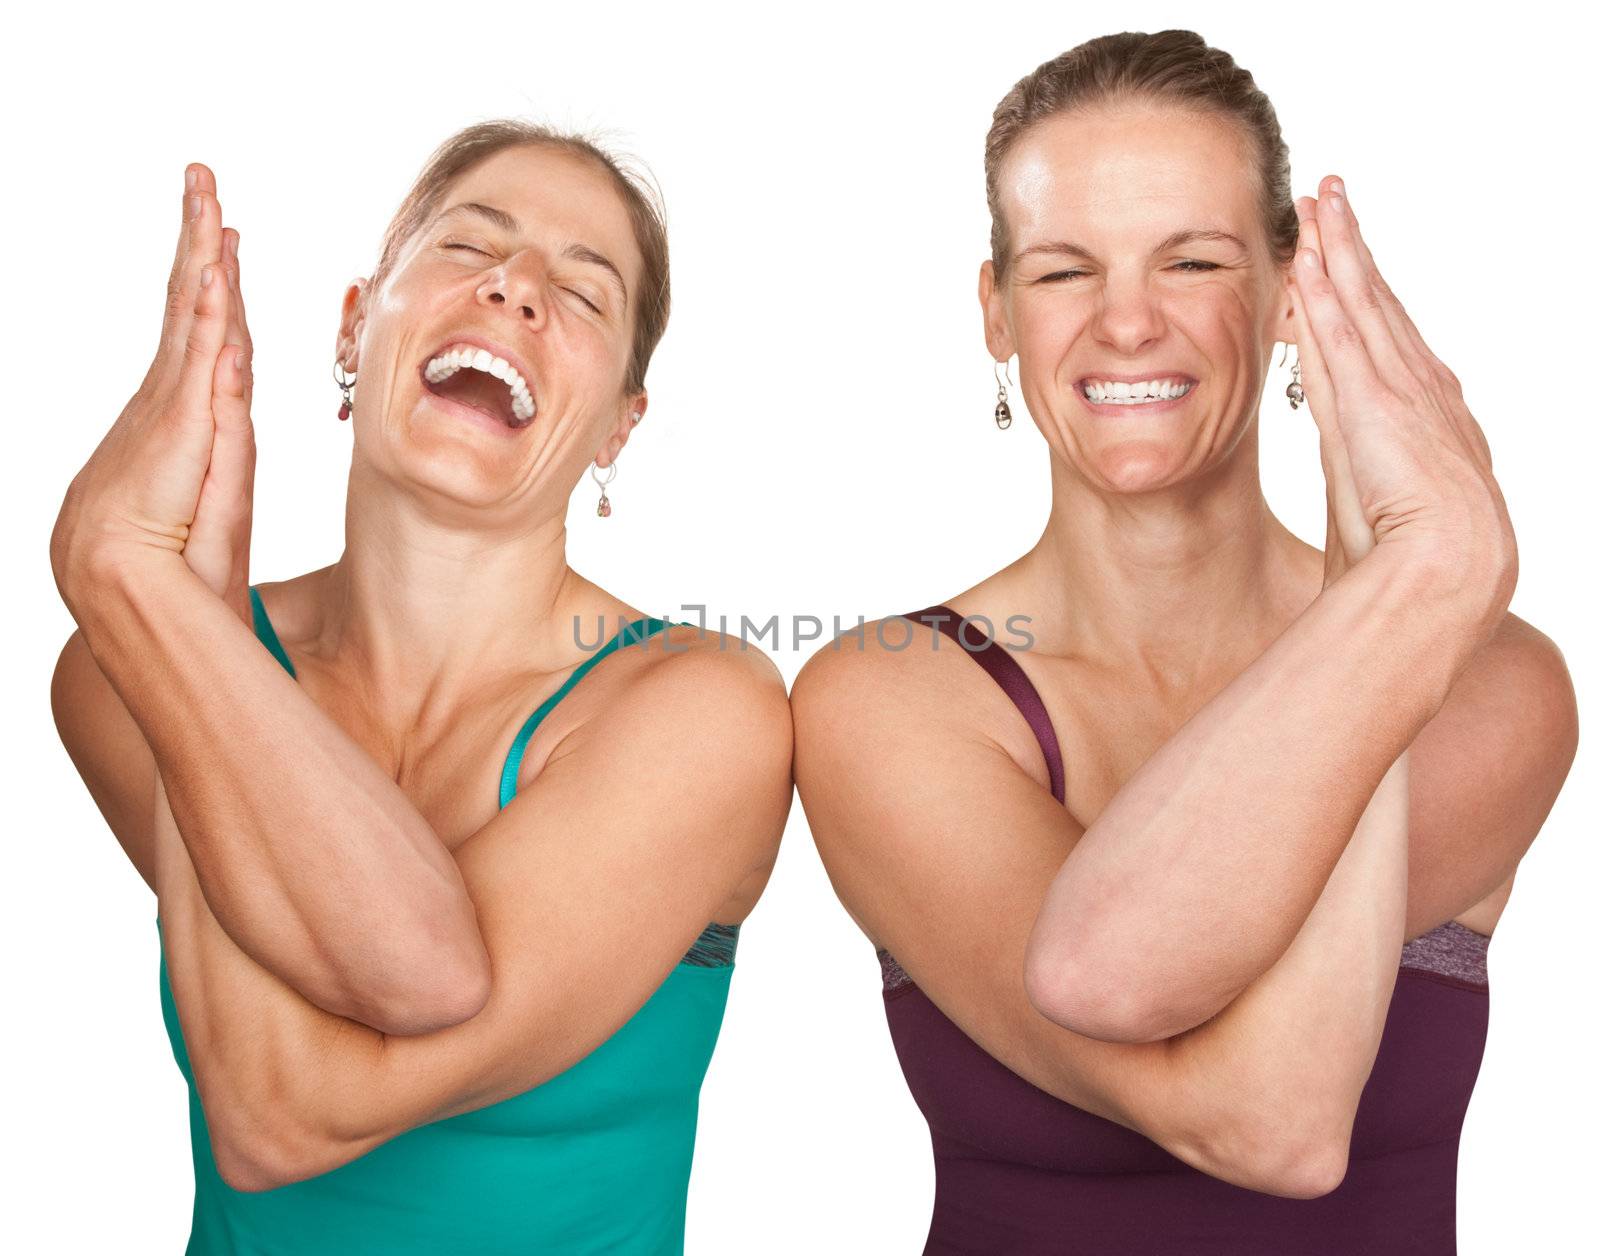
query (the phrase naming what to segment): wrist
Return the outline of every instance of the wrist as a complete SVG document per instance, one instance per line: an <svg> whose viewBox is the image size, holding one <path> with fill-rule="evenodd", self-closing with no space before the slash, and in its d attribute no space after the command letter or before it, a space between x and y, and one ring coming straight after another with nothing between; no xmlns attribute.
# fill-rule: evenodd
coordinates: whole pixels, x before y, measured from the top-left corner
<svg viewBox="0 0 1600 1256"><path fill-rule="evenodd" d="M138 604L160 585L193 577L180 553L139 545L103 546L86 555L61 578L62 596L92 651L99 657L97 646L111 639Z"/></svg>

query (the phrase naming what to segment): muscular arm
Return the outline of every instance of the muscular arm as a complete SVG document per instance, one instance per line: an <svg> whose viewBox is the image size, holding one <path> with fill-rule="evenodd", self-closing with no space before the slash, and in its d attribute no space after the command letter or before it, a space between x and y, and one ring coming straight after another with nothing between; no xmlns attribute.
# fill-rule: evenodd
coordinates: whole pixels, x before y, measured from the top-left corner
<svg viewBox="0 0 1600 1256"><path fill-rule="evenodd" d="M1215 1017L1170 1041L1109 1044L1069 1031L1040 1012L1050 992L1027 990L1024 959L1031 922L1052 878L1084 830L969 714L992 699L1004 718L1018 719L986 678L962 658L937 682L916 670L936 665L911 649L898 658L820 652L794 686L797 783L815 839L839 895L866 930L889 949L935 1003L991 1055L1047 1093L1145 1134L1194 1167L1239 1185L1283 1195L1312 1196L1331 1190L1343 1176L1354 1114L1381 1037L1400 956L1406 881L1407 755L1387 769L1319 898L1284 955ZM951 684L975 686L970 699L951 700Z"/></svg>
<svg viewBox="0 0 1600 1256"><path fill-rule="evenodd" d="M1135 1042L1168 1037L1206 1021L1278 960L1304 923L1369 798L1389 765L1431 725L1479 647L1471 620L1429 575L1416 576L1380 547L1328 588L1248 667L1180 728L1121 788L1059 868L1038 917L1030 958L1064 1022L1094 1037ZM1413 935L1469 907L1504 881L1547 811L1566 769L1550 772L1561 730L1549 721L1554 701L1541 696L1516 711L1501 697L1509 727L1484 716L1485 690L1524 685L1529 667L1518 658L1505 679L1474 679L1414 755L1417 778L1431 793L1443 771L1460 779L1456 805L1417 807L1416 866L1408 922ZM1466 737L1479 743L1463 760L1446 765ZM1508 654L1497 649L1485 660L1491 669L1506 667ZM1486 761L1503 755L1502 771L1490 772ZM1552 686L1541 679L1534 692L1548 696ZM1505 764L1527 769L1507 777Z"/></svg>
<svg viewBox="0 0 1600 1256"><path fill-rule="evenodd" d="M52 690L58 728L105 816L131 851L149 852L157 772L211 910L244 952L320 1007L396 1033L416 1032L466 1019L481 1007L488 988L488 961L471 900L452 855L392 779L293 681L232 610L206 588L177 554L159 554L132 566L106 566L71 601L82 635L64 651ZM151 880L148 852L134 861Z"/></svg>
<svg viewBox="0 0 1600 1256"><path fill-rule="evenodd" d="M392 1037L314 1007L236 947L209 911L169 816L157 808L158 888L169 976L220 1172L239 1190L267 1189L329 1171L415 1126L485 1106L539 1085L592 1051L643 1004L735 890L770 867L790 802L790 725L782 679L763 655L726 650L669 628L676 638L670 653L650 642L621 651L596 670L636 669L601 712L563 739L535 779L455 853L477 911L494 975L484 1010L463 1023L418 1036Z"/></svg>

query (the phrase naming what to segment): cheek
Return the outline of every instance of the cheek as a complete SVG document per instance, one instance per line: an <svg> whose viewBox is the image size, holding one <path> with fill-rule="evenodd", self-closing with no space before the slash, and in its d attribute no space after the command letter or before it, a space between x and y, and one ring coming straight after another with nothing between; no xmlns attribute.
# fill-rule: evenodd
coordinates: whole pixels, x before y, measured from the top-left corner
<svg viewBox="0 0 1600 1256"><path fill-rule="evenodd" d="M1216 284L1184 294L1169 303L1169 321L1211 358L1238 357L1250 347L1256 339L1260 317L1253 301L1232 285Z"/></svg>
<svg viewBox="0 0 1600 1256"><path fill-rule="evenodd" d="M1046 363L1065 354L1084 331L1092 312L1090 303L1065 298L1056 293L1055 299L1026 299L1015 302L1012 309L1012 332L1019 353L1037 362Z"/></svg>

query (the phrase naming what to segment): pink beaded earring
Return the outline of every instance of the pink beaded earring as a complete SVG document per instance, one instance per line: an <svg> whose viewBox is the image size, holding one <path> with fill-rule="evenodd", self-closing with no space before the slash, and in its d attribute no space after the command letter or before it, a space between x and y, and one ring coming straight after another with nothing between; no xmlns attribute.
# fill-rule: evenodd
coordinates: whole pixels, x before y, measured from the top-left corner
<svg viewBox="0 0 1600 1256"><path fill-rule="evenodd" d="M334 378L341 390L343 399L338 411L338 419L347 421L352 411L353 401L351 389L356 383L356 374L346 375L342 363L336 360L334 367Z"/></svg>

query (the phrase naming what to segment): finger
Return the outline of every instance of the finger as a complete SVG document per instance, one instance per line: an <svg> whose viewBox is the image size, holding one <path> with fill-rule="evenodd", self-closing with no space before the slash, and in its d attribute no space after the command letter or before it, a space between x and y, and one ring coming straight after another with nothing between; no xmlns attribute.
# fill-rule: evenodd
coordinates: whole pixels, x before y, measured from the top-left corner
<svg viewBox="0 0 1600 1256"><path fill-rule="evenodd" d="M1332 534L1336 541L1347 535L1357 558L1364 554L1363 539L1370 537L1355 484L1348 451L1333 398L1333 388L1315 338L1310 332L1300 295L1291 283L1292 319L1296 328L1296 345L1303 387L1320 435L1320 451L1326 485L1330 521L1337 521L1337 528ZM1328 562L1337 563L1338 557L1329 553Z"/></svg>
<svg viewBox="0 0 1600 1256"><path fill-rule="evenodd" d="M1369 356L1385 377L1392 380L1413 377L1416 372L1411 359L1414 349L1408 344L1402 349L1383 303L1370 279L1368 267L1363 261L1354 241L1354 228L1345 198L1335 187L1343 188L1338 179L1328 180L1326 194L1318 198L1316 214L1325 266L1348 318L1359 331Z"/></svg>
<svg viewBox="0 0 1600 1256"><path fill-rule="evenodd" d="M193 293L186 288L187 274L186 264L190 255L196 220L203 210L202 197L197 190L198 166L191 164L185 171L185 188L181 202L181 222L176 251L166 286L166 297L158 362L170 359L181 343L193 302Z"/></svg>
<svg viewBox="0 0 1600 1256"><path fill-rule="evenodd" d="M169 386L181 366L189 339L201 288L202 271L220 264L222 247L220 206L214 194L203 186L203 178L188 200L195 215L187 223L187 250L175 280L169 283L167 310L161 354L165 360L164 376Z"/></svg>
<svg viewBox="0 0 1600 1256"><path fill-rule="evenodd" d="M220 260L220 231L218 231L218 256L202 264L195 278L196 298L183 346L181 369L176 385L176 411L189 416L210 412L214 387L215 368L226 337L228 308L227 283ZM207 197L212 207L216 203Z"/></svg>
<svg viewBox="0 0 1600 1256"><path fill-rule="evenodd" d="M184 171L184 190L180 204L180 226L174 258L169 274L169 281L176 282L179 276L188 251L189 235L189 224L193 216L194 205L193 198L199 184L201 167L196 163L191 163Z"/></svg>
<svg viewBox="0 0 1600 1256"><path fill-rule="evenodd" d="M1332 381L1305 308L1305 303L1292 274L1288 287L1291 300L1291 318L1296 330L1297 359L1301 368L1301 383L1314 418L1325 432L1337 437L1337 412ZM1306 197L1296 200L1295 207L1300 226L1299 247L1320 250L1320 239L1315 212L1316 198Z"/></svg>
<svg viewBox="0 0 1600 1256"><path fill-rule="evenodd" d="M225 334L225 344L239 348L248 356L253 348L246 325L237 252L239 233L234 228L223 228L223 269L228 282L228 311ZM242 394L247 406L250 400L252 373L245 371L241 382Z"/></svg>
<svg viewBox="0 0 1600 1256"><path fill-rule="evenodd" d="M1317 251L1303 245L1297 251L1293 264L1293 280L1299 295L1307 326L1313 335L1330 383L1333 403L1337 410L1342 428L1352 413L1386 392L1379 374L1367 350L1360 332L1347 313Z"/></svg>
<svg viewBox="0 0 1600 1256"><path fill-rule="evenodd" d="M242 344L225 343L215 361L211 405L215 426L207 479L219 489L208 501L211 522L229 532L248 521L253 500L252 490L256 451L250 412L249 383L251 374L249 352Z"/></svg>

